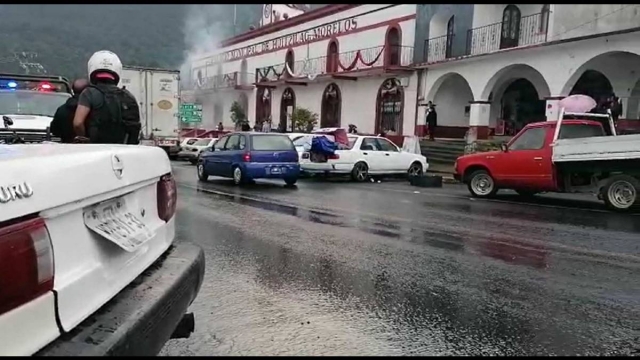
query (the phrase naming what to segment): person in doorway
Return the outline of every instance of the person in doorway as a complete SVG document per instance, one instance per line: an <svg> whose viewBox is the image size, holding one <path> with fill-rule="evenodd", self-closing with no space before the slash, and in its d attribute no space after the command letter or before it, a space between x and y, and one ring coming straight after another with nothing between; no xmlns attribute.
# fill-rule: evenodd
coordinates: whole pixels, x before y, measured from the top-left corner
<svg viewBox="0 0 640 360"><path fill-rule="evenodd" d="M435 109L435 104L434 104L430 101L429 100L427 108L426 123L429 135L429 140L434 140L435 138L435 130L437 126L437 113Z"/></svg>
<svg viewBox="0 0 640 360"><path fill-rule="evenodd" d="M218 126L217 124L217 130L219 131L223 131L224 129L223 123L222 122L219 122Z"/></svg>
<svg viewBox="0 0 640 360"><path fill-rule="evenodd" d="M241 127L241 131L251 131L251 128L248 122L243 122L245 123L242 123Z"/></svg>
<svg viewBox="0 0 640 360"><path fill-rule="evenodd" d="M621 101L620 98L614 95L612 98L610 109L611 109L612 117L614 121L615 124L619 118L622 114L623 110L623 106Z"/></svg>
<svg viewBox="0 0 640 360"><path fill-rule="evenodd" d="M118 85L122 68L122 64L118 56L110 51L98 51L92 55L88 62L88 72L90 84L79 96L78 104L73 123L76 137L75 142L126 144L139 144L139 139L141 127L139 109L136 98L127 90L119 88Z"/></svg>
<svg viewBox="0 0 640 360"><path fill-rule="evenodd" d="M62 143L72 143L75 137L73 122L77 106L78 106L78 99L83 90L90 84L87 79L79 78L72 83L73 96L57 109L52 121L50 125L51 133L60 138Z"/></svg>

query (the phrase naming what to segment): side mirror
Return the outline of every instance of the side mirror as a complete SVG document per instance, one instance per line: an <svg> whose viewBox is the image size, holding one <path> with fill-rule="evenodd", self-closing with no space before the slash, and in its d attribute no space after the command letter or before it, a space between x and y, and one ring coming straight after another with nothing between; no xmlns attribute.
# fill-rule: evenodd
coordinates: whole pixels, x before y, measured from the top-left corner
<svg viewBox="0 0 640 360"><path fill-rule="evenodd" d="M503 142L503 143L500 144L500 149L501 147L502 152L508 152L508 148L507 144Z"/></svg>

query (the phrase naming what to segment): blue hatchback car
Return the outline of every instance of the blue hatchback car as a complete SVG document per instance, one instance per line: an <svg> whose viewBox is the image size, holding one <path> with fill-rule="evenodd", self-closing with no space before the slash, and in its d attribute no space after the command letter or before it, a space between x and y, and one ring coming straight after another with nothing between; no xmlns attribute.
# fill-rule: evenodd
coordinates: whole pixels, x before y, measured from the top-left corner
<svg viewBox="0 0 640 360"><path fill-rule="evenodd" d="M267 178L274 178L283 179L287 185L292 185L297 182L300 172L298 154L288 135L278 133L236 132L221 137L212 148L203 151L197 164L198 178L203 181L208 180L209 176L218 176L232 178L235 184L245 183L254 179Z"/></svg>

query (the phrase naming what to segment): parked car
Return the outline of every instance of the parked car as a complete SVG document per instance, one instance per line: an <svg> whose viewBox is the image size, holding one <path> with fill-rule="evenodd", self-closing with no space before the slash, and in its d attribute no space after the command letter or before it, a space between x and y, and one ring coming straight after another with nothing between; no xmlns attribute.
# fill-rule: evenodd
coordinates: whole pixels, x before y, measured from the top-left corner
<svg viewBox="0 0 640 360"><path fill-rule="evenodd" d="M211 151L205 150L198 161L197 172L199 180L206 181L211 176L231 177L236 185L261 178L274 178L283 179L287 185L294 185L298 180L300 169L297 152L288 136L284 134L274 133L244 132L237 132L222 137L216 142Z"/></svg>
<svg viewBox="0 0 640 360"><path fill-rule="evenodd" d="M640 177L637 166L640 155L640 135L630 135L616 136L613 120L606 115L579 113L563 113L575 119L563 119L562 114L559 121L547 121L529 124L507 143L501 145L501 151L496 151L472 154L459 157L454 165L455 173L454 177L466 183L471 194L481 198L492 197L501 189L512 189L522 196L532 196L541 192L594 193L610 208L619 211L627 211L638 202L638 192L640 192Z"/></svg>
<svg viewBox="0 0 640 360"><path fill-rule="evenodd" d="M201 138L203 139L198 139L190 145L185 145L182 149L177 155L178 159L187 160L193 164L196 164L197 160L202 152L204 150L213 146L218 139L216 138Z"/></svg>
<svg viewBox="0 0 640 360"><path fill-rule="evenodd" d="M2 174L0 181L0 355L156 355L170 337L187 337L193 329L193 315L184 313L199 291L204 276L204 257L202 249L187 242L174 243L177 194L169 160L162 149L148 145L50 144L0 145Z"/></svg>
<svg viewBox="0 0 640 360"><path fill-rule="evenodd" d="M181 149L188 145L192 145L195 142L201 138L193 137L189 137L187 138L182 138L182 140L180 144Z"/></svg>
<svg viewBox="0 0 640 360"><path fill-rule="evenodd" d="M287 136L293 141L295 141L300 138L306 136L310 135L306 133L286 133Z"/></svg>
<svg viewBox="0 0 640 360"><path fill-rule="evenodd" d="M310 137L326 135L313 134L306 138L300 138L295 144L300 157L300 167L303 172L331 174L350 174L352 180L360 182L365 181L371 175L383 175L398 174L421 175L428 170L428 164L425 156L403 151L388 139L382 137L358 135L348 135L348 144L345 150L336 150L334 155L326 157L314 157L305 145Z"/></svg>

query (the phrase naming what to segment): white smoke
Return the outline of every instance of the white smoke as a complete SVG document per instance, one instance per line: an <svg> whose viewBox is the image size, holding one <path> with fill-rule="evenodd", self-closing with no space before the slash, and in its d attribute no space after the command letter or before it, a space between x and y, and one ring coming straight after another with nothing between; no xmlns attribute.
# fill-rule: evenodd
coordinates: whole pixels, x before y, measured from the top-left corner
<svg viewBox="0 0 640 360"><path fill-rule="evenodd" d="M228 11L228 5L190 5L187 11L185 20L184 29L186 50L183 63L180 68L183 81L184 88L193 88L193 84L194 74L192 74L192 64L196 61L212 55L216 52L219 43L225 38L224 25L217 20Z"/></svg>

